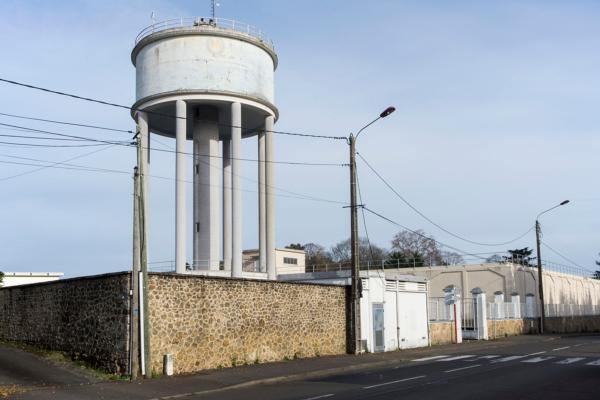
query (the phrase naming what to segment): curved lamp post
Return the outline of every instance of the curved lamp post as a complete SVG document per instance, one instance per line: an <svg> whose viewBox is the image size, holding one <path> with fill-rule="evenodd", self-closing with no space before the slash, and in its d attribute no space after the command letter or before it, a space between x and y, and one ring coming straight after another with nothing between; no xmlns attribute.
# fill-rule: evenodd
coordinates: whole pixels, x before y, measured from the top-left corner
<svg viewBox="0 0 600 400"><path fill-rule="evenodd" d="M544 334L545 310L543 287L543 280L542 267L540 246L541 242L541 229L539 219L542 215L561 206L568 204L571 201L567 200L561 201L561 203L541 212L536 216L535 226L536 234L537 265L538 273L538 281L539 293L540 307L539 330L540 334Z"/></svg>
<svg viewBox="0 0 600 400"><path fill-rule="evenodd" d="M352 307L351 314L353 341L353 346L352 351L356 354L361 352L360 312L359 275L359 257L357 211L356 168L355 153L355 143L360 133L377 121L390 115L395 111L395 107L388 107L376 118L360 129L355 136L351 133L347 140L350 150L350 201L351 223L351 293Z"/></svg>

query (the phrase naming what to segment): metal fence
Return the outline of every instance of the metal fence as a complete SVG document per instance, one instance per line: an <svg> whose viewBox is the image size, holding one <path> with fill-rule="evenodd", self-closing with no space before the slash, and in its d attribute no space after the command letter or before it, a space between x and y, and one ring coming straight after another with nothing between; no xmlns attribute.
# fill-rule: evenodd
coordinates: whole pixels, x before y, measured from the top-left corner
<svg viewBox="0 0 600 400"><path fill-rule="evenodd" d="M546 317L563 317L586 316L596 316L600 315L600 305L588 305L566 304L545 304L545 313Z"/></svg>
<svg viewBox="0 0 600 400"><path fill-rule="evenodd" d="M235 32L245 34L254 38L265 44L269 48L274 50L274 46L272 40L260 29L254 26L235 20L223 18L195 17L184 17L177 19L173 19L157 22L143 29L137 36L135 42L136 44L146 37L154 33L170 29L181 28L186 28L202 30L202 29L211 28L235 31Z"/></svg>
<svg viewBox="0 0 600 400"><path fill-rule="evenodd" d="M429 321L453 321L454 317L452 307L445 304L445 300L443 296L438 298L428 298L428 303Z"/></svg>
<svg viewBox="0 0 600 400"><path fill-rule="evenodd" d="M524 312L526 307L524 303L503 302L501 303L487 303L487 318L491 320L510 319L520 319L524 317Z"/></svg>

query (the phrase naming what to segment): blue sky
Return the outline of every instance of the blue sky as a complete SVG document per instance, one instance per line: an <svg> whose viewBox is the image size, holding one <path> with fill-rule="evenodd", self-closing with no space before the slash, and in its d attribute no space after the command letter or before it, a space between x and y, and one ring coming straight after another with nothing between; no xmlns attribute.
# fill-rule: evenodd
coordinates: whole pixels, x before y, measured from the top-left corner
<svg viewBox="0 0 600 400"><path fill-rule="evenodd" d="M600 251L600 191L597 181L599 158L600 55L597 50L599 2L520 1L411 2L222 0L217 14L261 27L273 38L280 60L276 75L276 102L281 114L277 129L342 136L362 126L390 104L398 111L362 134L357 149L398 191L432 219L450 230L475 241L501 242L517 236L531 227L538 212L568 198L572 203L543 217L544 241L580 265L592 269ZM2 58L0 76L128 105L134 102L135 73L129 56L136 34L149 24L152 10L158 20L209 14L209 1L6 1L0 2ZM1 179L35 168L0 163L0 269L11 271L64 271L68 277L128 269L131 261L131 176L49 169L6 180ZM316 242L328 246L349 236L348 210L336 205L277 196L277 242L280 247L292 242ZM134 129L129 112L0 84L0 112ZM533 232L513 245L494 248L471 245L442 233L398 201L364 165L359 164L360 184L366 205L412 229L420 229L453 246L473 253L499 252L516 247L535 246ZM346 168L277 166L277 187L344 202L348 197ZM151 183L150 261L173 260L174 181L154 179ZM277 159L319 162L346 162L348 148L343 143L277 136ZM111 147L72 162L82 165L131 171L135 154L129 148ZM8 156L60 161L99 149L37 149L0 145L0 161L16 161ZM256 248L256 185L244 180L244 247ZM126 140L128 135L66 128L0 117L0 122L102 138ZM386 248L397 227L369 215L366 222L372 241ZM152 154L151 174L174 177L174 158L168 154ZM246 157L255 158L256 142L248 139L242 148ZM242 175L254 179L256 166L246 162ZM545 250L544 258L566 264L561 258Z"/></svg>

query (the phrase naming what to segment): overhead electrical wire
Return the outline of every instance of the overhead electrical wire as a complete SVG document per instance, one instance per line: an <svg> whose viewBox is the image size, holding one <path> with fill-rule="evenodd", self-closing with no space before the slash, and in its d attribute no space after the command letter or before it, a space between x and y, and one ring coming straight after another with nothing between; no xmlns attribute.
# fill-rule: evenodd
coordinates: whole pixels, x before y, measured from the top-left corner
<svg viewBox="0 0 600 400"><path fill-rule="evenodd" d="M70 93L50 89L3 78L0 78L0 82L3 82L18 86L24 87L49 93L68 97L76 99L100 104L132 111L142 111L148 114L156 115L176 119L187 119L187 117L178 117L174 115L166 114L148 110L143 110L115 103L84 96L77 95ZM347 137L341 136L333 136L313 134L292 132L275 130L270 130L269 132L285 135L316 138L338 140L347 140ZM249 132L259 130L259 128L248 128L241 126L218 123L217 125L235 128L245 129ZM197 120L201 122L205 120Z"/></svg>
<svg viewBox="0 0 600 400"><path fill-rule="evenodd" d="M4 154L0 154L0 157L5 157L28 161L32 161L30 162L0 161L0 163L6 164L21 165L40 167L38 170L49 168L76 170L91 172L100 172L124 174L131 174L131 172L122 170L102 168L69 163L69 161L87 156L106 149L97 150L97 151L80 155L64 161L56 162L27 157L17 156ZM339 201L321 198L291 191L273 186L274 189L290 194L288 195L274 193L275 196L335 204L347 204ZM176 181L178 179L149 174L148 177L164 180ZM0 178L0 182L6 180L11 179L24 174L35 172L36 171L27 171L20 174L4 178ZM239 189L245 192L257 193L259 192L245 189ZM204 186L209 186L222 187L219 185L215 185L200 183ZM182 181L190 184L194 181L184 180ZM35 164L31 162L40 163L47 163L45 164Z"/></svg>
<svg viewBox="0 0 600 400"><path fill-rule="evenodd" d="M365 206L361 207L367 211L376 216L390 223L408 231L421 237L427 240L429 240L456 251L465 255L468 255L476 258L485 260L486 258L478 255L478 253L472 253L462 250L458 248L439 241L423 234L417 231L411 229L377 212L372 210Z"/></svg>
<svg viewBox="0 0 600 400"><path fill-rule="evenodd" d="M545 242L541 240L542 245L566 261L574 265L575 266L588 271L593 272L587 268L584 267L575 262L571 259L562 254L558 251L553 248Z"/></svg>
<svg viewBox="0 0 600 400"><path fill-rule="evenodd" d="M130 142L122 142L102 140L98 139L60 133L23 126L11 124L0 123L0 126L4 126L18 129L33 132L81 140L85 140L108 144L115 144L128 147L132 147L136 145ZM258 162L288 165L319 166L346 166L346 164L340 163L323 163L287 161L272 161L244 158L236 158L230 157L230 159L235 160L253 162ZM160 149L151 147L143 147L143 149L148 149L160 152L175 153L184 154L188 156L199 156L222 159L224 157L222 156L203 154L195 154L187 152L178 152L175 150Z"/></svg>
<svg viewBox="0 0 600 400"><path fill-rule="evenodd" d="M0 112L0 116L4 116L21 119L37 121L64 125L80 127L110 131L127 133L134 134L135 132L131 130L120 129L87 124L46 119L32 117L5 113Z"/></svg>
<svg viewBox="0 0 600 400"><path fill-rule="evenodd" d="M378 172L373 168L370 164L358 151L357 154L360 158L375 175L405 204L424 219L441 230L453 237L471 244L482 246L497 247L506 245L517 241L521 239L531 232L534 228L533 226L517 237L508 241L497 243L487 243L474 241L454 233L435 222L418 209L407 200Z"/></svg>
<svg viewBox="0 0 600 400"><path fill-rule="evenodd" d="M48 166L43 166L39 168L27 171L22 172L14 175L0 178L0 182L31 174L51 167L55 165L63 164L68 162L88 156L108 149L115 145L106 145L106 147L86 153L75 156L67 159L60 162L49 162L52 164ZM25 159L24 157L20 157L12 155L0 155L1 156L19 159Z"/></svg>

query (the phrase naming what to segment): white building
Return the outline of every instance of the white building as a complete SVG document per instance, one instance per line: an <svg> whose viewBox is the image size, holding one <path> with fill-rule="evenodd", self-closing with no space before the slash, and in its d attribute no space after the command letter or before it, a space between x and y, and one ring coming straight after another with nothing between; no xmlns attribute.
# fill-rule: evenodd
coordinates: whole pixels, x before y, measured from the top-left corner
<svg viewBox="0 0 600 400"><path fill-rule="evenodd" d="M425 278L399 274L394 271L384 271L361 271L362 287L362 294L360 302L361 332L361 338L363 342L363 348L370 352L378 352L427 346L429 342L427 302L427 284ZM283 275L278 276L278 280L309 282L351 286L350 269L340 271L317 272Z"/></svg>
<svg viewBox="0 0 600 400"><path fill-rule="evenodd" d="M65 274L60 272L4 272L4 276L3 281L1 287L7 287L37 283L55 281L61 278Z"/></svg>
<svg viewBox="0 0 600 400"><path fill-rule="evenodd" d="M305 272L305 260L306 254L304 250L300 250L285 248L275 248L275 262L277 275L284 274L296 274ZM264 269L260 271L260 253L258 249L243 250L243 272L266 272Z"/></svg>

